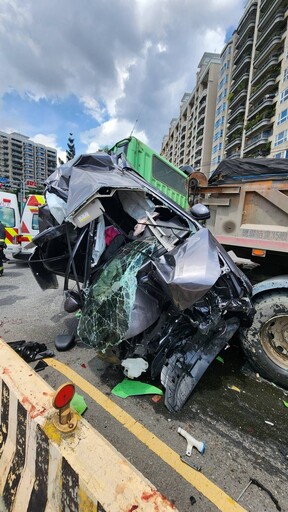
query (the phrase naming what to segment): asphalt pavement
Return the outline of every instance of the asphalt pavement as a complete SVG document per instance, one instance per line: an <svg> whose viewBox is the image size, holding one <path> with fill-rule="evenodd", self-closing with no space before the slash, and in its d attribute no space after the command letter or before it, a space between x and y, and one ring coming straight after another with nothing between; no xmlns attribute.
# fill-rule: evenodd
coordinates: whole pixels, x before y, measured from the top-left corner
<svg viewBox="0 0 288 512"><path fill-rule="evenodd" d="M27 265L13 262L5 265L4 275L0 279L0 336L7 342L22 340L44 343L55 354L48 367L39 373L54 389L72 375L75 379L77 392L84 396L88 407L84 415L87 420L155 485L181 511L212 512L216 510L229 510L227 495L236 500L252 478L252 482L238 502L244 509L253 512L272 512L280 507L283 512L288 512L288 485L287 480L288 458L288 409L285 405L288 401L288 393L258 377L248 365L236 339L232 340L230 348L221 353L221 359L215 360L197 386L194 392L182 410L176 414L169 413L165 407L162 399L157 402L154 395L143 395L122 399L110 393L114 386L124 379L120 367L111 365L97 357L95 350L76 340L76 345L68 351L59 352L55 349L54 340L58 334L71 334L77 325L77 318L63 311L63 280L59 278L59 289L42 292ZM187 441L177 433L179 425L207 447L202 455L193 447L191 461L202 469L199 473L183 463L175 463L175 455L185 455ZM124 418L132 417L135 421L121 420L121 410ZM152 383L159 386L159 382Z"/></svg>

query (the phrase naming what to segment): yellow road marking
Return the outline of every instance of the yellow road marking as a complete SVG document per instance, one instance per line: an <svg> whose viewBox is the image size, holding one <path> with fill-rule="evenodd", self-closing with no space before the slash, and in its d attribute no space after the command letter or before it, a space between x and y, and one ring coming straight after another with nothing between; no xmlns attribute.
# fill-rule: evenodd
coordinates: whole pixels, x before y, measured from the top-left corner
<svg viewBox="0 0 288 512"><path fill-rule="evenodd" d="M180 475L196 489L215 505L222 512L245 512L244 508L228 495L224 491L202 474L182 463L178 454L115 403L76 372L64 364L52 358L44 359L48 365L54 368L64 375L89 396L118 421L160 458L169 465Z"/></svg>

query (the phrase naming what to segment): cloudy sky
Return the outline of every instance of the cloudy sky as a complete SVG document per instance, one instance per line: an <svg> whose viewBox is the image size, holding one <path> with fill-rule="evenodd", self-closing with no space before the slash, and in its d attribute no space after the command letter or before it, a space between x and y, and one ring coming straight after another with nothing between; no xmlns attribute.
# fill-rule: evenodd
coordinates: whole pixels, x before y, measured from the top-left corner
<svg viewBox="0 0 288 512"><path fill-rule="evenodd" d="M0 130L8 132L15 131L25 134L34 140L57 148L61 157L70 131L74 136L77 153L94 151L105 145L109 146L133 133L156 150L160 150L163 135L167 133L171 119L179 115L179 105L184 92L193 90L197 66L204 52L220 52L243 13L245 0L124 0L0 0Z"/></svg>

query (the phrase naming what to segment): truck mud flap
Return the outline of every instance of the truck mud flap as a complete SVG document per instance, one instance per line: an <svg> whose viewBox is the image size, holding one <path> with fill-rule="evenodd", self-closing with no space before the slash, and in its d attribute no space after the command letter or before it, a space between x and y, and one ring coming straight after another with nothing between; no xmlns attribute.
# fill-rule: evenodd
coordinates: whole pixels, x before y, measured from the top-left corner
<svg viewBox="0 0 288 512"><path fill-rule="evenodd" d="M231 338L239 327L240 323L238 319L233 318L226 321L226 329L215 335L207 337L197 349L193 348L193 341L187 342L184 350L173 353L161 370L161 383L166 387L165 398L165 404L169 411L174 412L178 412L183 406L189 397L198 382L210 364Z"/></svg>

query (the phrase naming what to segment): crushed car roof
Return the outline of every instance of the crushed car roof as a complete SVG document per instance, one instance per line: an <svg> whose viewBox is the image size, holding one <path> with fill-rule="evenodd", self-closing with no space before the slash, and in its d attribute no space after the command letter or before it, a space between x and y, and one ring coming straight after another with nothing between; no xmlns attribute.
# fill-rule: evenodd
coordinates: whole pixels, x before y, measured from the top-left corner
<svg viewBox="0 0 288 512"><path fill-rule="evenodd" d="M67 202L66 215L67 213L67 220L83 205L92 199L100 189L113 189L148 190L144 183L134 175L132 171L128 173L119 168L110 155L100 152L95 154L81 155L61 166L52 174L50 175L46 181L47 190L59 196Z"/></svg>

